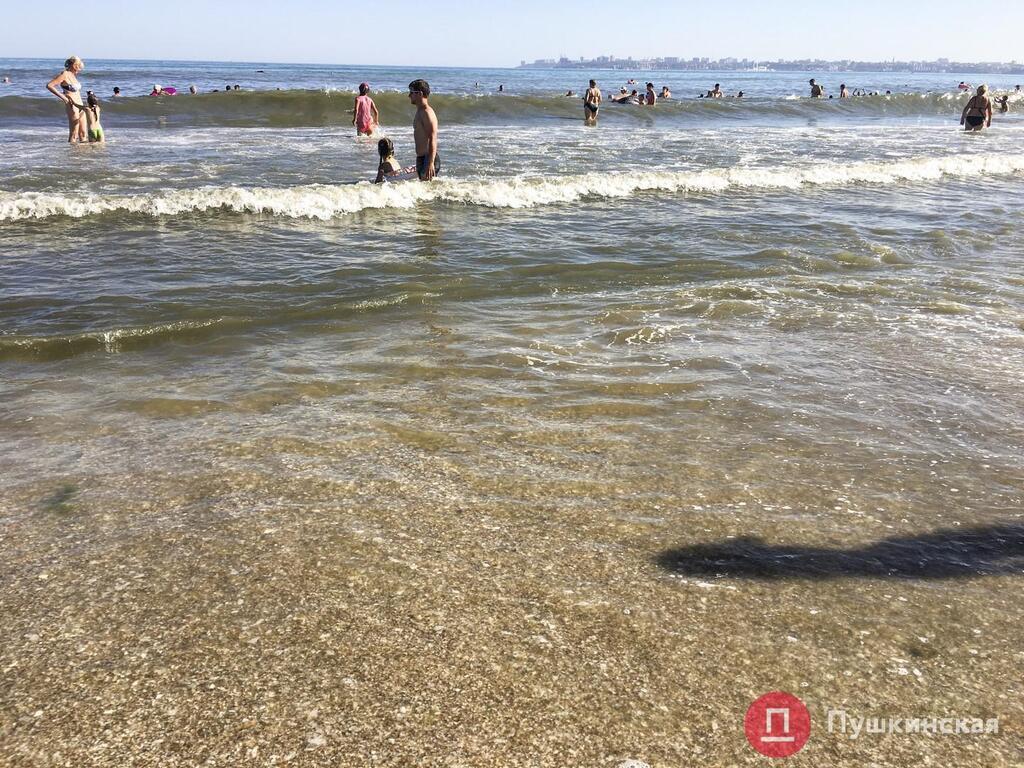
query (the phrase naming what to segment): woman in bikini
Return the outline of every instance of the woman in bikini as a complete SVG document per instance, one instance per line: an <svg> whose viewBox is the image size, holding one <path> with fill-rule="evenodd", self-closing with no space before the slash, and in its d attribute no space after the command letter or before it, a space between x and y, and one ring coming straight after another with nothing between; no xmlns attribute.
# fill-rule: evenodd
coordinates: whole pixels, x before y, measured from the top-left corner
<svg viewBox="0 0 1024 768"><path fill-rule="evenodd" d="M84 117L81 113L82 102L81 95L81 85L76 76L84 69L84 63L78 56L72 56L64 62L64 70L49 82L46 87L48 91L61 100L65 105L69 126L69 143L86 142L86 126Z"/></svg>
<svg viewBox="0 0 1024 768"><path fill-rule="evenodd" d="M991 99L987 96L988 90L987 84L978 87L976 95L969 100L962 113L960 123L964 126L966 131L973 132L981 131L985 127L990 127L993 113Z"/></svg>

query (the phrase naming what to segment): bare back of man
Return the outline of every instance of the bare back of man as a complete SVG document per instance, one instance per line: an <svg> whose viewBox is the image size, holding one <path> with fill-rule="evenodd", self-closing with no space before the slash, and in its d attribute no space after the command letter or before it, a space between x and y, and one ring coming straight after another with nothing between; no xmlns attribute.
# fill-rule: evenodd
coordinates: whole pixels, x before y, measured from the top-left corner
<svg viewBox="0 0 1024 768"><path fill-rule="evenodd" d="M590 80L589 87L585 95L584 100L585 124L596 124L598 114L602 98L600 90L594 80Z"/></svg>

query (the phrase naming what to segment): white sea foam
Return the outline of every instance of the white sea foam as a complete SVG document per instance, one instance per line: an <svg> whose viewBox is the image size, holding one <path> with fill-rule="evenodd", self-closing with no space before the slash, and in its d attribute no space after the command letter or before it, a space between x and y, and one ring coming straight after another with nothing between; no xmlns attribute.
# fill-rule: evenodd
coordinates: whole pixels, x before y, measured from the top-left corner
<svg viewBox="0 0 1024 768"><path fill-rule="evenodd" d="M938 158L920 158L888 163L826 163L805 166L769 167L738 166L700 171L593 173L570 176L538 176L468 180L444 179L429 183L310 185L282 188L258 187L207 187L133 195L81 195L38 193L0 193L0 222L65 216L80 218L111 213L123 213L157 217L170 217L218 210L239 213L326 220L371 209L410 208L422 203L438 202L494 208L520 209L599 198L619 198L645 192L712 194L748 188L797 190L804 187L931 182L947 177L955 178L1018 174L1024 171L1024 154L1001 155L961 155Z"/></svg>

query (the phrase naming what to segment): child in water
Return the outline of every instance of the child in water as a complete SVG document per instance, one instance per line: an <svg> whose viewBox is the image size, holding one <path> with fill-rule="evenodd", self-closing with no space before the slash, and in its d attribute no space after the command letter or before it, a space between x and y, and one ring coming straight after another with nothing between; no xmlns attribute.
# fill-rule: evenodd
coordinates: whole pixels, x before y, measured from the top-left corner
<svg viewBox="0 0 1024 768"><path fill-rule="evenodd" d="M84 113L87 127L87 135L89 143L101 143L105 142L105 138L104 131L100 122L100 117L101 109L97 98L92 91L88 91L86 105L77 107Z"/></svg>
<svg viewBox="0 0 1024 768"><path fill-rule="evenodd" d="M359 85L359 95L355 99L353 123L357 128L357 135L371 135L379 123L379 113L373 99L369 96L370 86L365 82Z"/></svg>
<svg viewBox="0 0 1024 768"><path fill-rule="evenodd" d="M395 157L393 142L389 139L383 138L378 141L378 151L380 158L377 176L374 183L378 184L387 181L399 181L410 180L417 177L415 165L403 169Z"/></svg>

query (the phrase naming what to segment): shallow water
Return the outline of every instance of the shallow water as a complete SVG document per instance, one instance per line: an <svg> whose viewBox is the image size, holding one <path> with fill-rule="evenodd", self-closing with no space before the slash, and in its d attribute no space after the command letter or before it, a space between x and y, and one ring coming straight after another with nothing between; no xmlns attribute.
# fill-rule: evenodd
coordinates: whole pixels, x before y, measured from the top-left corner
<svg viewBox="0 0 1024 768"><path fill-rule="evenodd" d="M1024 486L1024 373L1023 124L1013 111L980 137L957 131L958 97L919 75L913 97L840 105L788 99L807 77L757 75L752 102L606 109L596 130L553 97L575 73L501 73L516 109L468 94L491 72L448 72L453 97L438 102L444 175L436 184L371 186L376 147L334 123L332 94L294 92L350 75L301 70L283 96L242 94L238 110L144 103L106 108L106 147L66 147L56 106L0 102L0 431L3 642L0 759L12 765L152 761L340 764L601 765L636 757L653 765L730 764L752 757L740 724L751 700L776 687L802 695L821 731L828 706L868 715L1003 716L1003 733L987 738L852 740L817 731L805 755L842 764L1015 765L1021 760L1020 525ZM386 129L411 162L411 110L387 95ZM242 79L196 65L189 80ZM396 71L373 79L398 87L416 74ZM299 101L317 115L290 119Z"/></svg>

